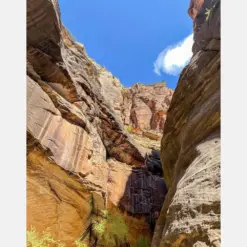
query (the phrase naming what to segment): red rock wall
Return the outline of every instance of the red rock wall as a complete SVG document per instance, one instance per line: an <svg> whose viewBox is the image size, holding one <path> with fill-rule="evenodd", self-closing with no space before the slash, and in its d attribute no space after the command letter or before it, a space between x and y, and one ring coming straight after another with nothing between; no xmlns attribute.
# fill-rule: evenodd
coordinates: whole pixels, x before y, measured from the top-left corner
<svg viewBox="0 0 247 247"><path fill-rule="evenodd" d="M169 89L164 82L160 82L152 85L147 85L137 84L133 85L131 89L125 89L123 93L123 104L122 115L123 121L125 125L129 125L135 128L138 128L142 130L154 130L159 132L163 131L164 123L166 119L166 114L168 110L173 94L173 90Z"/></svg>

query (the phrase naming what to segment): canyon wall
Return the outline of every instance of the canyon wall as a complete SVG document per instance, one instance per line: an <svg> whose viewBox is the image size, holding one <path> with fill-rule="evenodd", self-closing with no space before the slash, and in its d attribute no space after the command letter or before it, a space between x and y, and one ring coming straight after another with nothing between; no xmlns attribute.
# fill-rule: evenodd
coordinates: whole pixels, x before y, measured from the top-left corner
<svg viewBox="0 0 247 247"><path fill-rule="evenodd" d="M123 121L125 125L130 125L137 129L144 130L153 130L159 132L163 131L164 124L169 106L170 105L173 93L173 90L169 89L164 82L160 82L152 85L144 85L139 83L135 84L130 88L126 88L123 92L123 108L122 112L123 116Z"/></svg>
<svg viewBox="0 0 247 247"><path fill-rule="evenodd" d="M138 236L151 237L150 224L149 220L160 211L165 197L166 187L162 174L162 169L158 151L154 150L152 146L143 144L141 135L136 137L125 130L124 125L131 124L135 127L157 129L163 128L164 118L170 102L172 91L162 84L147 87L143 86L136 86L131 89L124 89L118 79L87 56L85 48L82 44L75 42L62 24L57 0L27 0L27 7L27 230L34 226L39 233L46 229L55 238L69 246L74 246L74 241L88 236L88 242L92 241L90 228L93 220L101 215L102 210L106 209L122 214L129 228L128 242L132 247ZM126 92L131 95L131 103L125 97ZM162 97L159 92L167 93L167 98ZM127 108L131 109L130 114L125 112ZM130 124L129 114L134 120ZM138 94L138 99L133 95Z"/></svg>
<svg viewBox="0 0 247 247"><path fill-rule="evenodd" d="M74 40L61 22L59 8L57 0L27 0L27 230L34 226L39 233L47 229L55 239L73 247L76 238L92 244L96 238L91 233L92 221L102 216L102 210L106 209L113 214L122 216L129 229L127 244L133 247L138 236L152 237L152 228L159 214L152 241L152 247L175 246L190 246L199 247L220 245L220 0L192 0L188 12L194 22L194 35L193 56L189 64L182 72L175 92L167 87L164 82L147 85L137 83L130 88L123 87L119 79L88 56L85 47ZM164 129L161 151L162 165L160 158L160 139Z"/></svg>
<svg viewBox="0 0 247 247"><path fill-rule="evenodd" d="M165 181L168 187L168 192L160 216L156 225L151 247L163 247L167 246L177 247L188 246L195 247L220 247L220 0L192 0L188 11L194 22L194 35L193 56L190 62L182 72L167 115L161 146L161 156Z"/></svg>

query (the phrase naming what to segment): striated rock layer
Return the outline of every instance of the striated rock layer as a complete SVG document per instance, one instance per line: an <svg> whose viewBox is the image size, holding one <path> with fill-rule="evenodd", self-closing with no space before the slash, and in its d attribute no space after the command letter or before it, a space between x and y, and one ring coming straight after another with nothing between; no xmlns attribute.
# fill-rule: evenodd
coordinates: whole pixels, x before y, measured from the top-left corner
<svg viewBox="0 0 247 247"><path fill-rule="evenodd" d="M216 247L220 246L220 0L205 0L202 5L198 3L203 1L192 0L193 11L191 13L191 6L189 12L194 21L194 37L193 56L189 64L182 72L169 109L162 140L161 152L161 156L163 167L164 177L169 190L156 226L152 242L152 247L163 247L167 246L178 247L184 246L193 247ZM205 14L209 9L209 15Z"/></svg>
<svg viewBox="0 0 247 247"><path fill-rule="evenodd" d="M48 230L55 238L60 240L68 246L74 246L74 241L79 238L92 237L90 231L93 218L99 215L101 210L108 209L118 213L120 209L125 212L124 217L129 226L129 241L132 246L139 235L151 236L150 227L146 219L153 221L152 215L160 211L165 196L166 190L159 158L159 154L152 153L150 149L139 145L124 128L123 113L124 96L120 82L109 72L98 65L87 56L84 46L74 41L61 23L57 0L27 0L27 7L27 228L34 226L38 232ZM152 87L151 94L147 97L145 88L132 90L151 109L155 109L153 114L148 117L149 125L145 118L141 119L142 106L136 100L133 113L137 120L137 126L144 123L145 127L156 129L163 125L164 117L159 111L167 110L171 93L166 87L159 85ZM155 92L168 92L169 96L164 101L164 96L155 97Z"/></svg>
<svg viewBox="0 0 247 247"><path fill-rule="evenodd" d="M125 125L129 125L137 129L144 130L154 130L159 132L163 131L164 123L166 119L167 112L170 105L173 93L173 90L168 88L164 82L160 82L152 85L145 85L137 83L130 88L125 88L123 91L123 106L122 115L123 121Z"/></svg>
<svg viewBox="0 0 247 247"><path fill-rule="evenodd" d="M101 92L109 106L114 111L120 122L125 125L130 126L136 131L145 135L145 131L155 131L161 138L161 133L163 129L167 114L168 109L170 105L174 90L167 87L165 82L160 82L149 85L145 85L140 83L135 83L132 87L128 88L122 86L120 81L111 73L91 59L96 68L99 73L98 79L101 86Z"/></svg>

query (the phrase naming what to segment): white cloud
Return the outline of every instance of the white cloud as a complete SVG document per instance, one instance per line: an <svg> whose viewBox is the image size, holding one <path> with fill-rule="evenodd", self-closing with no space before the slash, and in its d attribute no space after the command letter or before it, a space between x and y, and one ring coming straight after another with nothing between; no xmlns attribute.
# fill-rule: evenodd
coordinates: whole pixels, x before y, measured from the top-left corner
<svg viewBox="0 0 247 247"><path fill-rule="evenodd" d="M193 34L191 34L183 40L174 45L168 47L161 52L158 56L158 57L154 63L154 72L160 76L162 71L168 74L173 75L178 75L182 70L188 63L190 60L192 56Z"/></svg>

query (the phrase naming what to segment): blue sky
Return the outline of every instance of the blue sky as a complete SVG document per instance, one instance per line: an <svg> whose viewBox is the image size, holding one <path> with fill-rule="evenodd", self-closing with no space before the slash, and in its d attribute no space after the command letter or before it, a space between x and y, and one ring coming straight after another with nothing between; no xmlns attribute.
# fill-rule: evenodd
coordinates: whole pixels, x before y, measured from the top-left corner
<svg viewBox="0 0 247 247"><path fill-rule="evenodd" d="M164 80L170 88L175 88L179 77L178 73L190 57L192 41L192 21L187 13L190 0L181 0L179 1L169 0L76 0L59 0L60 8L62 16L62 21L67 28L73 35L77 41L83 43L89 56L101 65L105 67L121 80L121 83L126 86L130 86L136 82L140 82L146 84L150 84ZM182 42L180 49L173 49L178 42Z"/></svg>

